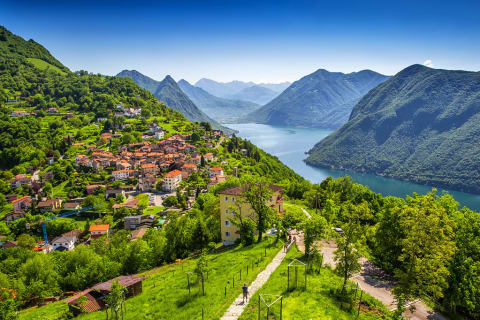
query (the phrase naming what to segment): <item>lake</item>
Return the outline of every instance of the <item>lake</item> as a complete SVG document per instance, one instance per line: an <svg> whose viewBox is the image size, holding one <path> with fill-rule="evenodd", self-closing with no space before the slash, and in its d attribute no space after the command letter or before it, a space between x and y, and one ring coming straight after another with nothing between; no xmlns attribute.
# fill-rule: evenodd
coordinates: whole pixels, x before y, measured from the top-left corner
<svg viewBox="0 0 480 320"><path fill-rule="evenodd" d="M313 145L321 140L333 131L309 128L280 127L258 124L226 124L226 126L239 131L238 136L249 140L256 145L267 152L278 157L284 163L300 175L314 183L319 183L329 176L335 178L347 175L351 176L354 181L367 186L372 190L383 195L390 195L404 198L407 195L411 195L415 192L419 194L425 194L431 190L433 186L427 186L378 176L370 174L340 171L313 167L306 164L302 161L308 156L304 153L311 149ZM444 190L449 192L462 206L466 206L476 211L480 211L480 195L471 194L439 188L439 191Z"/></svg>

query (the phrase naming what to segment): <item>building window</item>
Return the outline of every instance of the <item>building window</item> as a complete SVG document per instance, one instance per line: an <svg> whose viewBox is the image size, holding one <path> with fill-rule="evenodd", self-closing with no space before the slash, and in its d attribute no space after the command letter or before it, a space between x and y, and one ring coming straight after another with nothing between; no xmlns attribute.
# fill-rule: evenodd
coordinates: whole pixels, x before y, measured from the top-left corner
<svg viewBox="0 0 480 320"><path fill-rule="evenodd" d="M225 232L225 235L227 238L230 237L230 233L229 232Z"/></svg>
<svg viewBox="0 0 480 320"><path fill-rule="evenodd" d="M226 209L225 212L225 214L228 214L228 209Z"/></svg>
<svg viewBox="0 0 480 320"><path fill-rule="evenodd" d="M232 202L235 202L235 197L232 197Z"/></svg>
<svg viewBox="0 0 480 320"><path fill-rule="evenodd" d="M228 196L225 196L225 201L228 201Z"/></svg>
<svg viewBox="0 0 480 320"><path fill-rule="evenodd" d="M228 226L226 227L230 226L230 223L227 219L225 222L225 226Z"/></svg>

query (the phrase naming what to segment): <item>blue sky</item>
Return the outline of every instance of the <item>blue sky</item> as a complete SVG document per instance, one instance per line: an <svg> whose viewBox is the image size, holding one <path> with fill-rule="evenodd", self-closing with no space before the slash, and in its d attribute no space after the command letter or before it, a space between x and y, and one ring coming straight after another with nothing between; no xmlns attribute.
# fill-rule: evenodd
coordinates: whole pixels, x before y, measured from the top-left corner
<svg viewBox="0 0 480 320"><path fill-rule="evenodd" d="M246 1L177 0L163 1L25 1L17 0L0 2L0 23L13 32L27 39L32 38L46 47L61 61L72 70L84 69L91 72L113 75L124 69L135 69L160 81L168 73L178 80L183 78L193 83L203 77L221 81L239 80L261 82L293 81L320 68L332 71L350 72L368 69L391 75L412 64L430 60L434 68L480 70L480 3L473 1L367 1L301 1Z"/></svg>

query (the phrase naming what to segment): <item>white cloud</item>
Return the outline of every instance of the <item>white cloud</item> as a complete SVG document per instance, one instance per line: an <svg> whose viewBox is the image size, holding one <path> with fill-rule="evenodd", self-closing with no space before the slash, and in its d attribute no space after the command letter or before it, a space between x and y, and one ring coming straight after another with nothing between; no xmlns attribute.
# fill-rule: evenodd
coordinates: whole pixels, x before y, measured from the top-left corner
<svg viewBox="0 0 480 320"><path fill-rule="evenodd" d="M433 68L433 65L432 60L428 59L424 61L423 65L428 67Z"/></svg>

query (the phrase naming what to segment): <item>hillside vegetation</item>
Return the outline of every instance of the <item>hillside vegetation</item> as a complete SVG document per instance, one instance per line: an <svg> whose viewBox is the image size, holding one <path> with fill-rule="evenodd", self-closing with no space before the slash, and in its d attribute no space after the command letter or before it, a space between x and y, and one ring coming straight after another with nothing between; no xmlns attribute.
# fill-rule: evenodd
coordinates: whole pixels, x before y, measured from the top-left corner
<svg viewBox="0 0 480 320"><path fill-rule="evenodd" d="M302 78L291 85L277 97L261 108L240 119L239 122L251 122L282 126L295 126L334 129L339 127L347 121L353 107L364 94L387 79L388 77L372 71L368 70L347 74L336 72L331 72L321 69Z"/></svg>
<svg viewBox="0 0 480 320"><path fill-rule="evenodd" d="M306 162L311 165L367 172L413 182L435 185L473 193L480 193L480 167L477 160L480 154L480 72L457 71L433 69L419 65L414 65L405 69L364 96L353 110L349 120L344 126L314 146Z"/></svg>
<svg viewBox="0 0 480 320"><path fill-rule="evenodd" d="M161 81L154 80L134 70L131 71L127 70L122 70L116 77L126 77L131 79L141 87L146 89L150 92L162 102L169 106L171 108L180 112L189 120L195 122L209 122L213 128L221 130L228 134L233 133L233 130L227 128L221 125L216 121L211 118L199 109L181 89L172 77L168 75Z"/></svg>
<svg viewBox="0 0 480 320"><path fill-rule="evenodd" d="M219 319L234 300L240 293L243 282L250 282L254 280L259 272L265 268L281 247L281 243L273 244L274 239L265 239L262 243L247 247L240 246L236 248L206 255L208 276L205 280L205 296L202 295L201 286L195 273L198 258L190 258L179 262L156 268L140 274L147 277L143 284L143 294L127 300L126 305L127 310L124 314L124 319L193 319L202 318L202 308L204 313L204 319ZM20 320L55 320L60 319L68 313L67 305L61 301L49 305L45 307L29 309L21 313ZM105 319L105 311L100 311L94 313L82 315L77 319ZM190 295L188 290L187 273L190 273L191 289ZM247 275L247 265L250 267ZM227 293L225 297L225 287Z"/></svg>

